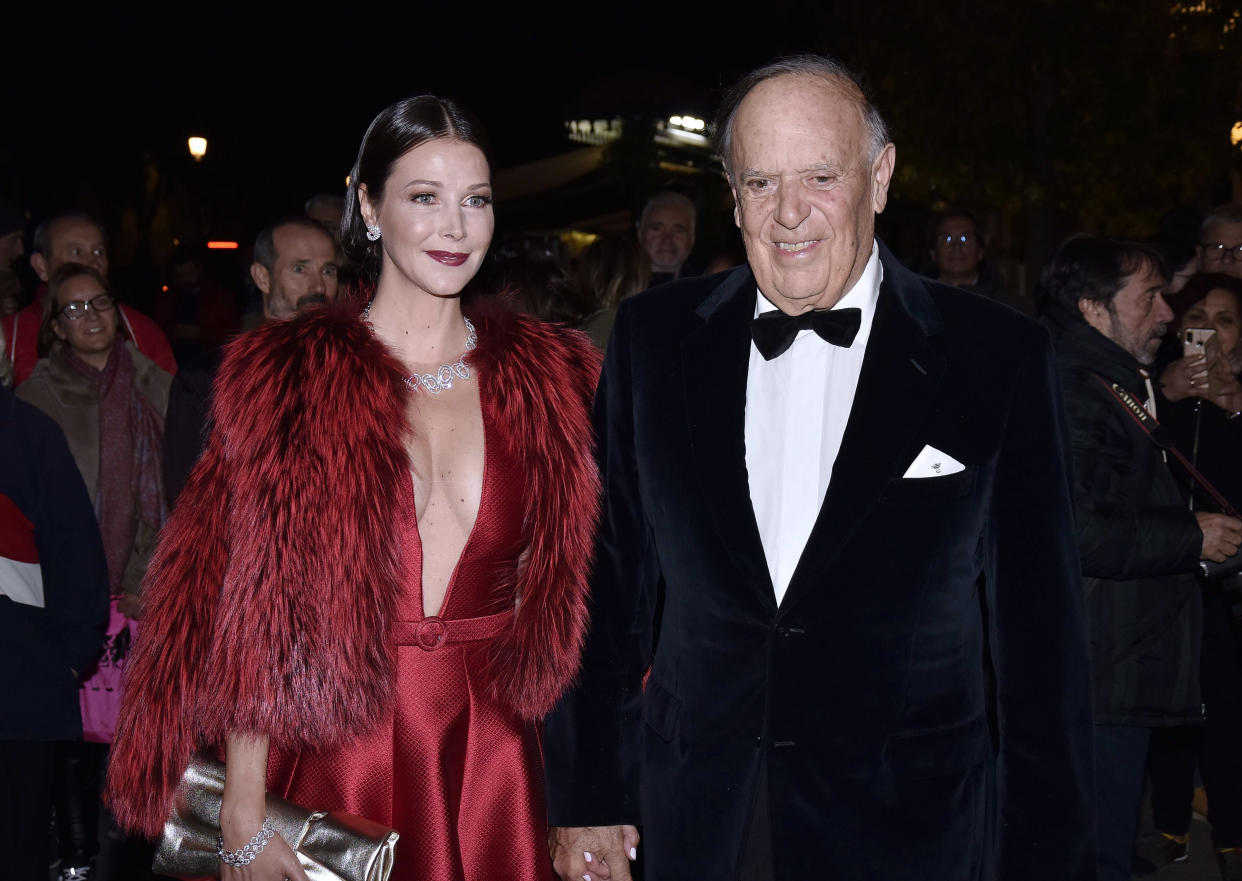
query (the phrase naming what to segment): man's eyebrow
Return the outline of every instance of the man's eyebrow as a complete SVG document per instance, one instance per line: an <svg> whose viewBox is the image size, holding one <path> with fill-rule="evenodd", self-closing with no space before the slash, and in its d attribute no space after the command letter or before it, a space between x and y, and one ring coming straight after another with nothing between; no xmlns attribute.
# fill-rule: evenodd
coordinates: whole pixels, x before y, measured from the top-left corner
<svg viewBox="0 0 1242 881"><path fill-rule="evenodd" d="M825 162L812 165L798 171L799 174L804 174L809 172L822 171L830 172L834 174L838 174L842 173L842 167L836 163L830 162Z"/></svg>
<svg viewBox="0 0 1242 881"><path fill-rule="evenodd" d="M811 165L796 171L795 174L804 174L819 171L826 171L835 174L842 174L844 170L842 166L836 163L830 162L824 162ZM753 168L747 168L741 174L742 177L766 177L771 178L780 177L780 173L772 171L765 171Z"/></svg>

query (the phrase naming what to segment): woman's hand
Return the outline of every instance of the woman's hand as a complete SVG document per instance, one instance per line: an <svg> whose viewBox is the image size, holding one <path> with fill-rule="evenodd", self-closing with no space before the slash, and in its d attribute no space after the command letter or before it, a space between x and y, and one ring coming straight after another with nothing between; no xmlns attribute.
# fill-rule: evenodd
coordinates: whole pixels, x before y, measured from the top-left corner
<svg viewBox="0 0 1242 881"><path fill-rule="evenodd" d="M1171 362L1161 375L1159 380L1163 396L1170 401L1178 401L1194 396L1206 397L1208 393L1208 371L1207 360L1204 355L1191 355Z"/></svg>
<svg viewBox="0 0 1242 881"><path fill-rule="evenodd" d="M1242 411L1242 385L1238 381L1227 353L1220 352L1215 336L1208 340L1205 348L1208 374L1208 394L1202 395L1213 404L1230 413Z"/></svg>
<svg viewBox="0 0 1242 881"><path fill-rule="evenodd" d="M224 850L235 851L247 845L262 826L265 816L265 783L269 741L267 736L235 733L227 738L225 784L221 807L220 824ZM251 863L243 867L233 867L221 862L221 881L309 881L290 845L277 833Z"/></svg>
<svg viewBox="0 0 1242 881"><path fill-rule="evenodd" d="M232 867L221 862L221 881L295 881L309 881L296 855L288 843L277 832L255 859L245 867ZM231 844L226 834L224 846L226 850L234 850L242 847L250 841L249 837ZM255 833L262 824L262 820L254 827Z"/></svg>

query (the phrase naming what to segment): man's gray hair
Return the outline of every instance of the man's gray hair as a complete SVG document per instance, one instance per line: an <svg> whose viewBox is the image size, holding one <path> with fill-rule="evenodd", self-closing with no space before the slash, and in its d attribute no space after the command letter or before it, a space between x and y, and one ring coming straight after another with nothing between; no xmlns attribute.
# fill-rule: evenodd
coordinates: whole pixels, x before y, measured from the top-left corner
<svg viewBox="0 0 1242 881"><path fill-rule="evenodd" d="M1202 222L1200 229L1200 239L1210 227L1219 224L1242 224L1242 204L1232 203L1218 206L1210 211Z"/></svg>
<svg viewBox="0 0 1242 881"><path fill-rule="evenodd" d="M285 216L270 223L260 231L256 238L253 250L252 261L263 266L270 272L274 271L277 253L273 236L277 230L286 226L302 228L322 234L336 247L330 232L321 224L307 216L295 214Z"/></svg>
<svg viewBox="0 0 1242 881"><path fill-rule="evenodd" d="M733 123L740 105L751 90L764 81L786 75L812 76L846 86L847 90L853 92L864 118L869 138L869 161L873 162L889 142L889 135L886 123L872 101L860 76L833 57L810 54L799 54L780 58L773 62L746 75L727 91L717 115L715 126L715 147L723 162L727 174L731 175L731 148Z"/></svg>
<svg viewBox="0 0 1242 881"><path fill-rule="evenodd" d="M691 233L694 232L697 216L697 210L693 201L683 194L673 191L666 190L657 193L648 200L642 209L638 225L639 230L645 225L650 214L656 207L673 206L686 209L689 213Z"/></svg>
<svg viewBox="0 0 1242 881"><path fill-rule="evenodd" d="M107 234L102 224L91 215L83 212L70 212L51 217L45 220L38 225L32 237L32 253L38 253L47 258L51 258L52 242L57 226L65 222L75 220L88 223L96 228L107 243Z"/></svg>

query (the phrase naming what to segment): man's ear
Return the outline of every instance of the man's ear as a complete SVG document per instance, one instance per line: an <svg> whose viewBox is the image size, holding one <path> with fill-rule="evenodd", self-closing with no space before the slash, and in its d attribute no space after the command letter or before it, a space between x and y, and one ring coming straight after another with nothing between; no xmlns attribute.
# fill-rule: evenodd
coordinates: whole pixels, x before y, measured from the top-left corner
<svg viewBox="0 0 1242 881"><path fill-rule="evenodd" d="M1078 310L1087 323L1102 334L1108 336L1111 329L1107 306L1099 301L1083 297L1078 300Z"/></svg>
<svg viewBox="0 0 1242 881"><path fill-rule="evenodd" d="M33 252L30 256L30 264L35 273L43 282L47 282L49 277L48 266L47 260L43 254L38 252Z"/></svg>
<svg viewBox="0 0 1242 881"><path fill-rule="evenodd" d="M271 281L270 274L267 268L260 263L254 261L250 268L250 274L253 281L260 292L265 296L271 293Z"/></svg>
<svg viewBox="0 0 1242 881"><path fill-rule="evenodd" d="M873 164L872 171L872 191L873 209L876 214L882 213L886 205L888 193L895 165L895 146L890 142L883 148Z"/></svg>

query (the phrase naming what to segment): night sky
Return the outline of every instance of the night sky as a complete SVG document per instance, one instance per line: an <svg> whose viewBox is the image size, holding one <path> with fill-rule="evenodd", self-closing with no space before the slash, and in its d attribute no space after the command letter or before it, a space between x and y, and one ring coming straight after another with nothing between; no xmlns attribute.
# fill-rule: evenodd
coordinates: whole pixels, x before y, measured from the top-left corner
<svg viewBox="0 0 1242 881"><path fill-rule="evenodd" d="M789 51L829 51L866 74L899 148L893 200L919 206L958 202L995 211L1014 247L1037 251L1062 234L1080 229L1151 235L1164 208L1189 204L1192 213L1229 198L1242 166L1226 135L1242 111L1237 0L1198 4L1206 14L1176 13L1174 0L1036 0L1019 6L987 0L849 0L768 0L727 15L720 4L513 4L500 14L468 1L396 6L364 0L319 12L292 4L279 14L247 7L182 4L151 13L26 7L2 13L0 192L35 216L79 206L107 213L140 189L153 167L204 204L240 205L237 216L212 219L228 235L247 236L270 217L297 209L312 192L340 192L368 121L390 101L423 91L455 97L476 111L490 131L497 170L573 148L562 132L565 119L687 113L711 119L722 88L748 70ZM184 142L193 133L209 138L208 158L195 166Z"/></svg>
<svg viewBox="0 0 1242 881"><path fill-rule="evenodd" d="M571 148L563 134L563 120L581 113L611 115L618 110L711 113L721 85L782 50L782 40L750 40L742 47L714 17L683 11L659 26L639 13L594 24L578 20L573 6L496 16L468 3L445 3L438 12L379 13L382 4L357 3L329 17L300 10L290 17L227 15L208 7L181 25L132 13L94 14L53 24L52 13L22 13L33 21L19 29L34 39L8 37L12 51L4 57L6 100L0 191L36 210L73 200L81 182L114 188L119 178L138 179L143 156L182 166L215 186L246 187L254 203L282 211L314 191L340 189L367 123L387 102L426 91L456 97L481 116L492 137L495 166L501 168ZM184 140L193 133L209 138L208 158L197 170L191 166Z"/></svg>

